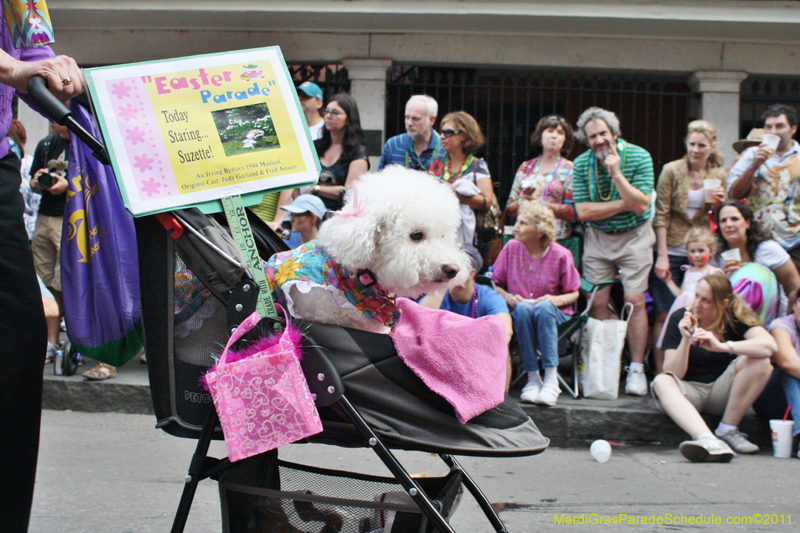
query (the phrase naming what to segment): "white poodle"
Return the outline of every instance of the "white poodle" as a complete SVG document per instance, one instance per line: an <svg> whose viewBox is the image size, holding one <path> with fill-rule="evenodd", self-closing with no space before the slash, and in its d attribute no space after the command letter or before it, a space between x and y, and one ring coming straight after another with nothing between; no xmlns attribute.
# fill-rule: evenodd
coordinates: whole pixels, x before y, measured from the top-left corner
<svg viewBox="0 0 800 533"><path fill-rule="evenodd" d="M253 149L254 148L258 138L264 136L264 130L254 129L249 131L248 131L243 142L243 148Z"/></svg>
<svg viewBox="0 0 800 533"><path fill-rule="evenodd" d="M459 203L450 186L426 173L391 165L381 172L362 176L346 195L344 208L322 224L317 241L312 241L292 251L272 256L266 269L271 285L274 279L279 288L279 300L283 301L294 316L317 322L340 325L386 334L399 318L394 296L415 297L441 288L465 282L471 269L469 258L456 241L456 231L460 223Z"/></svg>

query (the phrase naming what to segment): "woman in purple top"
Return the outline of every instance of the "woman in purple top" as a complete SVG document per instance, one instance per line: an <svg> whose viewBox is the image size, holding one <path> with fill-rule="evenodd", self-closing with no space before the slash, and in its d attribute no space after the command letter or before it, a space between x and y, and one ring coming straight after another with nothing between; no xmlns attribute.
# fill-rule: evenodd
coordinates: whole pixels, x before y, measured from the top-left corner
<svg viewBox="0 0 800 533"><path fill-rule="evenodd" d="M555 242L556 230L554 213L540 201L528 201L521 204L514 229L514 238L502 250L494 265L494 277L498 292L502 295L513 312L514 324L528 380L521 393L520 401L550 406L555 405L560 391L557 376L558 355L557 350L558 337L557 328L573 314L572 305L579 297L580 275L575 267L571 252ZM540 375L540 366L544 371L544 380Z"/></svg>
<svg viewBox="0 0 800 533"><path fill-rule="evenodd" d="M0 474L0 532L27 531L33 493L38 450L41 411L43 368L46 349L46 327L41 297L23 217L24 204L20 191L19 158L10 150L6 135L12 118L11 103L14 92L24 93L30 78L36 75L44 77L51 91L63 100L84 91L83 77L73 59L63 56L55 57L48 47L15 49L6 23L0 23L0 140L0 249L0 337L2 344L0 351Z"/></svg>

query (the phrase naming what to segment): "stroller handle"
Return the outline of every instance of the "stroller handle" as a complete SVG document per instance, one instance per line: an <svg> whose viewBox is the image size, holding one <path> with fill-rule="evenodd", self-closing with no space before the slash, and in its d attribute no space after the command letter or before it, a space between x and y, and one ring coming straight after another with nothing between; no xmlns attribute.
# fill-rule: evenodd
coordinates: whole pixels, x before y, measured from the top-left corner
<svg viewBox="0 0 800 533"><path fill-rule="evenodd" d="M36 104L52 119L60 125L65 126L88 146L97 160L104 165L110 164L104 145L96 138L79 124L73 115L72 111L48 90L45 79L35 75L29 81L27 87L28 92Z"/></svg>

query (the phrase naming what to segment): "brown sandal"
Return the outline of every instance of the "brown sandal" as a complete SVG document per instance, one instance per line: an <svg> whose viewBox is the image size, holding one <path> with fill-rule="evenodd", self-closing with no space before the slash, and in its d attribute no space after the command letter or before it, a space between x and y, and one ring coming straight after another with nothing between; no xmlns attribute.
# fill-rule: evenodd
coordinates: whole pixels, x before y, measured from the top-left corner
<svg viewBox="0 0 800 533"><path fill-rule="evenodd" d="M88 380L97 381L105 380L116 377L116 368L112 366L102 363L99 364L83 373L83 377Z"/></svg>

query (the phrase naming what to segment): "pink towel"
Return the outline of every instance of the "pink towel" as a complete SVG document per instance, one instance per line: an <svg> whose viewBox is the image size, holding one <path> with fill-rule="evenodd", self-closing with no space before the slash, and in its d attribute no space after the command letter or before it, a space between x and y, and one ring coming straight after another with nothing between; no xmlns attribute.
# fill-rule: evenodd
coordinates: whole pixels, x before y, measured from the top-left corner
<svg viewBox="0 0 800 533"><path fill-rule="evenodd" d="M507 351L505 327L501 319L492 315L474 319L446 311L425 308L406 298L397 298L397 304L402 312L400 320L390 335L401 358L429 388L447 400L454 408L459 421L463 423L503 402L504 397Z"/></svg>

